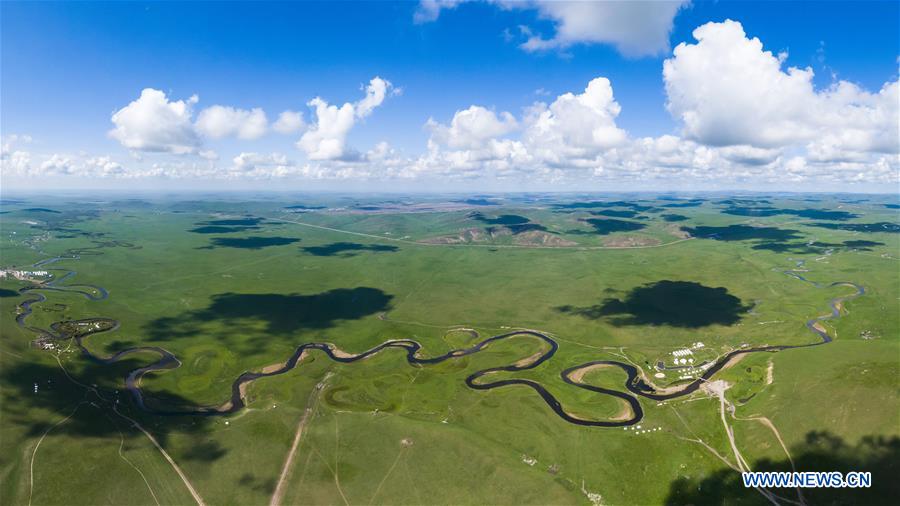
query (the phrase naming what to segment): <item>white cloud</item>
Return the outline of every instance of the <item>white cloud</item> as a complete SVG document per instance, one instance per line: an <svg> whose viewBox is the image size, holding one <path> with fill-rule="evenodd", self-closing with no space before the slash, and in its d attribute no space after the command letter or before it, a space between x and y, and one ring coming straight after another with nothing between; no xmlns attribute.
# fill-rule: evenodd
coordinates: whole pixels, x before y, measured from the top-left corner
<svg viewBox="0 0 900 506"><path fill-rule="evenodd" d="M200 144L200 140L191 123L192 107L198 100L196 94L187 100L170 101L164 92L147 87L141 93L140 97L112 115L111 119L116 128L109 131L109 136L118 141L125 147L133 150L163 152L182 154L194 152Z"/></svg>
<svg viewBox="0 0 900 506"><path fill-rule="evenodd" d="M494 138L503 136L519 127L516 120L509 112L503 112L498 116L495 112L480 106L472 105L468 109L457 111L454 115L449 126L441 124L430 118L426 124L426 128L431 131L431 142L456 149L482 149L488 141Z"/></svg>
<svg viewBox="0 0 900 506"><path fill-rule="evenodd" d="M327 104L323 99L316 97L307 104L315 109L316 121L297 143L298 147L307 153L309 160L324 160L344 158L347 154L346 145L346 138L356 119L353 104L346 103L339 107Z"/></svg>
<svg viewBox="0 0 900 506"><path fill-rule="evenodd" d="M295 172L296 168L295 164L287 159L285 155L278 153L263 154L254 152L242 152L232 160L233 163L232 168L226 171L226 177L237 177L251 179L262 179L274 177L282 177Z"/></svg>
<svg viewBox="0 0 900 506"><path fill-rule="evenodd" d="M94 175L101 177L113 177L123 175L126 173L125 168L119 163L113 160L108 156L99 156L95 157L90 157L85 160L85 165L92 171Z"/></svg>
<svg viewBox="0 0 900 506"><path fill-rule="evenodd" d="M632 57L656 55L669 49L669 38L675 16L687 0L649 1L566 1L542 0L522 4L516 3L508 4L516 7L530 5L537 9L540 16L553 21L556 27L555 36L545 39L538 35L532 35L520 46L529 51L565 48L578 44L597 43L613 45L623 55Z"/></svg>
<svg viewBox="0 0 900 506"><path fill-rule="evenodd" d="M370 162L381 163L395 163L399 160L397 152L392 148L388 142L383 141L376 144L371 150L366 153L365 159Z"/></svg>
<svg viewBox="0 0 900 506"><path fill-rule="evenodd" d="M111 136L132 150L132 158L124 161L105 156L30 153L19 146L31 140L25 136L5 136L1 147L3 175L115 178L159 178L213 180L395 180L418 179L438 183L457 180L566 187L646 188L676 186L733 188L804 183L823 190L859 184L875 190L900 183L900 85L895 79L874 92L843 80L816 90L811 69L783 68L788 56L767 51L759 40L748 38L738 22L704 24L693 33L698 42L679 45L663 66L668 109L680 124L681 136L633 137L617 124L621 109L609 80L600 76L588 82L584 90L559 94L513 112L498 111L482 104L458 110L445 124L430 118L424 126L431 135L422 154L404 155L382 141L363 153L347 147L351 130L399 90L377 76L364 87L364 95L354 102L331 104L319 96L307 102L314 114L308 126L300 112L286 110L270 126L262 109L242 110L226 106L207 107L194 122L191 110L197 98L173 102L159 90L145 89L140 98L114 114ZM284 133L301 132L297 145L308 158L300 164L279 153L229 151L221 162L217 153L202 146L203 137L257 138L268 130ZM166 155L143 158L141 151L196 154L196 158ZM434 16L452 2L435 1ZM562 27L554 38L564 37Z"/></svg>
<svg viewBox="0 0 900 506"><path fill-rule="evenodd" d="M376 76L367 84L365 97L354 103L347 102L340 106L332 105L318 96L307 104L314 109L316 117L315 121L299 140L297 146L305 152L310 160L332 160L351 159L359 155L346 147L346 138L357 121L366 117L376 108L382 104L392 86L390 82Z"/></svg>
<svg viewBox="0 0 900 506"><path fill-rule="evenodd" d="M303 129L305 125L302 114L301 112L286 110L281 113L276 121L272 126L275 131L282 134L289 134L297 132Z"/></svg>
<svg viewBox="0 0 900 506"><path fill-rule="evenodd" d="M31 136L25 135L12 134L3 136L0 140L0 175L9 174L20 175L29 173L31 169L31 153L24 150L16 149L21 144L29 144L32 140Z"/></svg>
<svg viewBox="0 0 900 506"><path fill-rule="evenodd" d="M187 100L171 101L163 91L148 88L143 90L140 97L115 113L112 118L115 128L109 131L109 136L134 152L160 152L178 154L197 154L203 158L210 159L211 150L201 150L204 138L218 139L228 137L234 137L244 140L256 140L267 134L270 128L266 114L261 108L243 109L222 105L214 105L201 110L194 122L192 108L198 101L196 94ZM302 113L286 110L281 113L271 129L284 134L299 132L304 126ZM376 106L380 95L382 101L385 89L379 87L379 83L374 83L372 90L364 101L363 108L370 110Z"/></svg>
<svg viewBox="0 0 900 506"><path fill-rule="evenodd" d="M668 99L667 108L683 125L684 137L713 146L748 146L771 149L807 143L810 156L818 160L858 159L865 152L896 153L898 148L898 110L900 99L897 81L888 83L877 93L870 93L849 82L839 81L822 91L817 91L812 83L813 72L810 68L782 70L783 58L764 50L759 38L747 38L740 23L728 20L722 23L708 23L694 30L695 44L682 43L675 48L673 57L665 61L663 72Z"/></svg>
<svg viewBox="0 0 900 506"><path fill-rule="evenodd" d="M615 120L621 109L614 99L611 83L605 78L599 77L589 82L581 94L564 93L549 104L538 102L527 108L521 120L506 112L498 113L481 106L472 106L455 114L448 126L429 119L425 126L432 133L428 145L428 154L423 156L417 165L417 169L458 177L479 177L479 170L500 177L510 177L514 174L539 173L558 175L556 169L596 169L604 153L627 143L627 133L616 125Z"/></svg>
<svg viewBox="0 0 900 506"><path fill-rule="evenodd" d="M204 159L213 161L219 159L219 156L217 152L213 150L204 150L198 152L198 156Z"/></svg>
<svg viewBox="0 0 900 506"><path fill-rule="evenodd" d="M22 144L30 144L32 141L32 137L28 135L11 134L3 136L0 140L0 153L9 153L14 151L15 147Z"/></svg>
<svg viewBox="0 0 900 506"><path fill-rule="evenodd" d="M68 176L98 178L122 177L126 172L123 166L108 156L92 156L80 155L52 154L34 168L28 164L9 167L14 170L11 175L24 178L55 176Z"/></svg>
<svg viewBox="0 0 900 506"><path fill-rule="evenodd" d="M31 153L24 151L15 151L11 152L4 152L0 158L0 176L7 176L12 175L23 176L31 173Z"/></svg>
<svg viewBox="0 0 900 506"><path fill-rule="evenodd" d="M689 0L635 1L487 0L505 9L535 10L539 17L552 21L555 27L555 34L548 39L536 34L527 26L520 26L519 31L528 38L520 47L527 51L540 51L554 49L564 49L577 44L610 44L626 56L641 56L656 55L669 49L669 39L675 16ZM421 23L435 21L443 9L451 9L468 0L421 0L414 14L414 22ZM510 33L506 32L508 37L513 38Z"/></svg>
<svg viewBox="0 0 900 506"><path fill-rule="evenodd" d="M366 96L356 104L355 112L358 118L363 118L367 116L377 107L381 105L386 97L388 91L392 88L392 84L388 81L376 76L370 82L365 88Z"/></svg>
<svg viewBox="0 0 900 506"><path fill-rule="evenodd" d="M474 106L456 113L448 126L431 120L425 126L432 132L427 153L408 163L405 169L397 172L415 177L434 176L449 179L497 179L539 181L544 184L561 185L591 181L624 187L653 184L697 185L712 188L723 185L735 187L817 181L824 185L898 183L900 159L886 142L887 153L860 153L860 157L839 159L815 155L808 145L794 143L770 147L744 142L720 146L697 139L687 139L672 135L631 139L615 122L620 110L609 81L600 77L591 81L582 94L564 93L548 104L538 103L527 109L520 120L505 112L499 115L484 107ZM828 131L848 131L848 124L864 124L874 119L897 122L897 114L883 102L891 98L890 85L878 94L866 94L857 89L832 88L827 94L841 94L852 108L841 113L845 120L841 125L835 117ZM866 148L879 145L872 136L862 135L862 141L850 135L841 139L842 146L855 145ZM862 105L879 112L871 115L853 109ZM785 155L809 150L805 157ZM835 96L829 96L830 104L839 102ZM819 143L831 138L827 135L822 135ZM861 128L874 135L876 130Z"/></svg>
<svg viewBox="0 0 900 506"><path fill-rule="evenodd" d="M279 153L263 154L252 152L242 152L232 160L235 167L243 169L252 168L261 165L285 165L288 163L287 158L285 155Z"/></svg>
<svg viewBox="0 0 900 506"><path fill-rule="evenodd" d="M566 93L557 97L551 104L537 103L530 110L525 121L527 126L523 136L523 141L535 155L542 159L555 164L565 163L566 160L592 158L602 151L622 144L627 138L626 132L616 126L615 120L621 109L619 105L614 99L612 87L608 79L599 77L589 82L584 92L580 94Z"/></svg>
<svg viewBox="0 0 900 506"><path fill-rule="evenodd" d="M39 168L39 172L44 175L56 175L73 174L77 172L77 167L73 159L67 156L55 154L49 158L42 162Z"/></svg>
<svg viewBox="0 0 900 506"><path fill-rule="evenodd" d="M256 139L265 135L268 129L268 121L265 113L260 107L248 110L219 105L214 105L201 111L196 122L195 127L200 134L215 139L232 136L242 139Z"/></svg>
<svg viewBox="0 0 900 506"><path fill-rule="evenodd" d="M421 0L414 14L414 23L424 23L434 21L439 17L441 10L455 8L456 6L470 0Z"/></svg>

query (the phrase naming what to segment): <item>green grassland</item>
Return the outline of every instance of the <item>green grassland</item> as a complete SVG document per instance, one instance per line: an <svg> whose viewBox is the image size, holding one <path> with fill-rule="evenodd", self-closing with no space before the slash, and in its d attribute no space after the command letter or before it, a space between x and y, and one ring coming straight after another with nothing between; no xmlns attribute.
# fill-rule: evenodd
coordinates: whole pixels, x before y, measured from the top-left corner
<svg viewBox="0 0 900 506"><path fill-rule="evenodd" d="M421 342L423 356L436 356L518 328L540 330L560 344L555 356L532 370L490 374L488 379L527 378L543 384L571 414L598 420L612 419L623 409L622 401L565 384L559 371L594 359L635 363L661 388L686 382L673 373L655 376L658 361L671 361L672 351L703 341L698 362L744 346L811 344L820 340L804 323L830 312L829 301L854 291L836 281L857 282L867 293L842 305L840 318L821 322L835 340L825 345L748 356L715 377L731 385L724 395L734 406L735 443L753 468L781 469L788 461L776 431L798 464L874 471L875 489L813 496L821 502L877 503L895 493L900 431L900 221L895 198L791 195L734 198L708 194L678 201L660 196L509 195L470 201L458 196L279 196L113 199L31 197L2 204L0 239L3 268L28 269L34 262L60 255L71 257L38 268L77 271L59 285L103 286L110 297L96 301L71 291L41 290L48 300L33 305L27 326L48 329L53 322L100 317L117 319L121 327L84 340L93 354L104 357L135 346L158 346L177 356L181 367L145 375L141 386L151 406L189 408L222 405L238 375L283 362L304 342L328 342L356 354L393 338ZM123 386L129 372L159 359L153 352L135 353L107 366L85 358L71 340L50 351L34 347L35 333L16 324L17 306L36 292L19 293L29 282L3 279L0 290L0 504L191 504L187 480L206 504L268 504L299 425L305 419L293 464L283 483L283 504L606 504L767 503L757 492L734 487L739 475L715 454L734 460L715 397L702 391L663 403L642 399L641 430L576 426L561 420L532 389L517 385L479 392L465 387L465 377L479 370L508 365L540 352L545 343L525 335L494 343L478 353L432 365L410 365L401 349L390 349L354 364L340 364L313 350L290 372L249 384L246 409L228 416L161 416L140 410ZM606 368L585 375L585 382L624 392L625 372ZM795 268L809 283L784 274Z"/></svg>

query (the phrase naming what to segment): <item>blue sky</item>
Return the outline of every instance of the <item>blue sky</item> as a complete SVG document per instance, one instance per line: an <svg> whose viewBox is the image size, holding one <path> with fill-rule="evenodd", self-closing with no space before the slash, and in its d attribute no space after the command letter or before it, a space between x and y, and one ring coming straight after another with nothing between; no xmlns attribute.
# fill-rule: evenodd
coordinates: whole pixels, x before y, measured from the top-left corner
<svg viewBox="0 0 900 506"><path fill-rule="evenodd" d="M537 101L551 105L563 93L581 94L592 79L607 77L620 110L614 125L633 139L671 135L698 145L716 144L701 134L685 135L684 118L668 110L663 65L679 43L696 44L691 32L699 26L731 19L740 23L748 39L760 38L764 50L787 54L782 67L812 68L816 94L843 80L876 95L885 83L896 81L900 48L900 2L823 2L695 2L679 7L671 20L668 49L624 56L621 45L591 39L566 42L545 50L529 51L521 46L531 33L551 40L566 20L533 3L511 7L480 1L444 7L435 20L416 19L423 7L414 2L354 2L222 3L130 2L100 3L2 2L0 129L4 138L7 183L51 176L63 182L85 175L76 166L83 157L106 157L134 176L152 165L199 166L209 168L188 178L199 182L218 178L216 170L236 176L228 167L239 153L280 154L295 166L316 165L319 175L347 168L381 184L396 175L379 174L379 162L355 160L381 142L389 143L396 167L422 157L435 130L424 126L429 119L448 126L456 113L475 104L497 114L508 111L515 117L517 128L496 137L518 143L528 132L526 109ZM213 104L244 110L263 108L271 124L282 110L301 111L307 128L316 125L316 116L306 103L316 96L338 106L360 100L376 75L391 83L385 99L370 113L359 117L347 132L342 156L311 162L307 152L295 146L303 130L286 135L268 134L249 140L205 137L195 151L216 152L215 163L191 153L159 153L135 148L107 133L115 127L110 117L150 88L162 91L171 102L197 95L192 118ZM535 160L529 151L528 180L552 190L554 181L579 185L607 166L596 186L641 186L633 174L619 174L622 161L610 162L609 150L624 150L622 143L603 142L577 161ZM521 180L523 176L509 176L519 162L507 160L499 174L491 163L482 168L467 165L454 175L443 168L415 175L425 187L444 177L475 189L479 180ZM779 142L738 138L729 145L778 151L779 163L807 154L812 138ZM856 152L878 152L863 163L874 163L887 155L888 175L896 178L896 149L853 148ZM52 155L66 156L72 168L41 171L40 167ZM7 162L15 150L30 155L27 169L20 163L14 178ZM850 161L864 157L841 155L824 169L831 174ZM724 175L722 186L765 186L762 181L735 181ZM669 171L656 185L675 184L679 174ZM288 179L301 186L308 175L292 174ZM645 3L649 17L659 4ZM247 178L271 178L262 171ZM483 146L486 139L461 144ZM602 40L603 22L595 29ZM452 138L443 152L452 151Z"/></svg>

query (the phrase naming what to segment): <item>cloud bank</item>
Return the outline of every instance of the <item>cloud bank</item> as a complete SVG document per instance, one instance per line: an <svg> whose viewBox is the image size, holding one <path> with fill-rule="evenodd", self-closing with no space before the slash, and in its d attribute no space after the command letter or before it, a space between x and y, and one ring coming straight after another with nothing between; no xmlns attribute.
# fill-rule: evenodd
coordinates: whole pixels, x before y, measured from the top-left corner
<svg viewBox="0 0 900 506"><path fill-rule="evenodd" d="M735 188L774 185L791 190L793 184L837 186L860 183L888 190L900 183L900 87L896 78L871 92L843 79L817 90L811 68L784 67L785 56L769 52L759 39L748 36L739 22L729 21L703 24L693 32L694 40L677 45L662 65L666 107L678 126L672 132L654 137L633 136L617 123L623 107L615 99L614 83L600 75L584 83L585 87L522 105L518 111L499 111L490 104L464 104L450 117L424 117L422 125L429 138L419 153L407 154L382 141L362 152L348 145L351 131L371 118L397 92L392 83L380 77L371 78L356 101L335 104L319 96L306 102L312 114L308 123L301 112L285 109L272 124L263 109L213 105L193 115L200 98L175 99L151 87L112 115L109 136L130 151L131 159L76 153L33 154L28 136L4 136L0 159L4 173L18 177L57 176L247 180L286 179L305 180L414 181L470 182L473 187L487 182L567 188L627 186L632 188L711 184ZM300 136L286 154L249 148L221 160L207 143L231 138L236 143L257 140L274 133ZM437 2L436 16L451 3Z"/></svg>

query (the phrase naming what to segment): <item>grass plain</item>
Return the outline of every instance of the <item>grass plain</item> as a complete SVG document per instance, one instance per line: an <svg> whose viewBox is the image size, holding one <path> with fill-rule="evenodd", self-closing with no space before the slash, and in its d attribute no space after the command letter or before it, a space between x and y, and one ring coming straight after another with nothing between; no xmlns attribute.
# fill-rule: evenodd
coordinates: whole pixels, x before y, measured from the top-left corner
<svg viewBox="0 0 900 506"><path fill-rule="evenodd" d="M784 469L791 459L800 466L873 471L872 490L818 492L817 503L875 503L896 495L900 442L900 268L900 218L894 197L831 195L670 196L533 194L484 197L312 195L107 198L22 197L2 202L2 268L23 268L56 255L75 255L40 268L76 271L59 285L89 284L106 288L110 297L95 301L70 291L42 290L48 300L35 304L26 324L46 330L53 322L98 317L114 318L121 327L84 340L91 352L102 357L136 346L160 346L180 359L180 368L146 375L141 386L152 405L190 407L222 405L238 375L283 362L301 344L317 340L356 354L390 339L415 339L431 357L516 328L539 329L560 343L556 355L533 370L492 375L538 380L572 413L600 420L617 416L621 401L566 385L558 373L576 364L602 359L632 362L660 387L679 384L678 373L655 369L675 351L702 341L705 356L715 357L742 346L807 344L818 340L804 322L830 312L829 301L852 291L829 283L848 280L865 287L865 295L842 304L840 318L822 322L834 341L822 346L750 355L715 377L727 382L736 447L754 469ZM7 504L183 504L268 504L297 431L308 411L291 469L285 474L283 504L557 504L766 503L764 496L736 485L740 475L725 463L735 461L715 396L705 391L661 403L643 400L642 430L583 427L565 423L531 390L518 385L477 392L463 383L475 371L514 363L541 350L537 340L521 336L493 344L479 353L435 365L411 366L396 348L353 364L336 364L320 352L311 352L289 373L256 381L248 387L246 409L229 416L159 416L139 410L123 387L126 374L159 358L148 351L105 365L85 358L70 341L51 351L34 347L35 333L16 325L17 307L35 292L21 293L32 282L0 279L0 502ZM592 384L624 391L625 373L613 368L585 376ZM807 283L784 273L798 269Z"/></svg>

